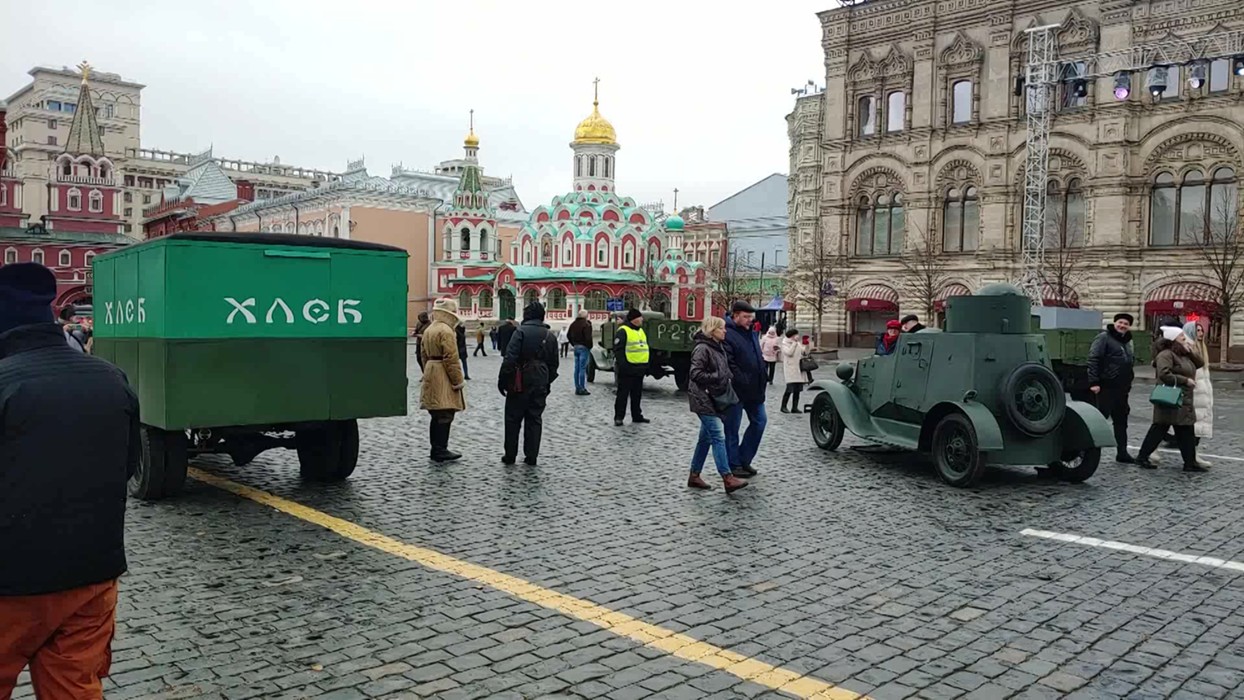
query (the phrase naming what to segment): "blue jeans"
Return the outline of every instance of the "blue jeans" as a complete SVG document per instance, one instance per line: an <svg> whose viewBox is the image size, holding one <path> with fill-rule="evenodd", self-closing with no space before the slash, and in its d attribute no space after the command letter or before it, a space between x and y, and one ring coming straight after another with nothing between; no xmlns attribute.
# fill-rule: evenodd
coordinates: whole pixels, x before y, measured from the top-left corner
<svg viewBox="0 0 1244 700"><path fill-rule="evenodd" d="M583 346L574 346L574 353L575 360L574 367L574 382L576 391L586 391L586 374L590 356L590 349Z"/></svg>
<svg viewBox="0 0 1244 700"><path fill-rule="evenodd" d="M711 446L714 461L718 471L723 476L730 473L730 468L722 419L713 415L700 415L701 426L698 441L692 456L691 473L697 475L701 473Z"/></svg>
<svg viewBox="0 0 1244 700"><path fill-rule="evenodd" d="M724 428L726 436L726 446L731 466L750 466L758 450L767 422L766 405L762 402L751 404L734 404L724 416ZM748 426L740 441L739 433L744 412L748 415L749 422Z"/></svg>

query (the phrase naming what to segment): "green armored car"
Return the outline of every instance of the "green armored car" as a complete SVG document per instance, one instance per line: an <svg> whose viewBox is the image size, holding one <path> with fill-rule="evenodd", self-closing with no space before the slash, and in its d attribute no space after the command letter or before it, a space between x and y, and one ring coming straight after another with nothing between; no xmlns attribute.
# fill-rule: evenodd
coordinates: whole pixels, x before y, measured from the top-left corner
<svg viewBox="0 0 1244 700"><path fill-rule="evenodd" d="M129 489L137 497L154 500L180 491L190 455L221 452L243 466L267 448L296 448L303 478L316 481L342 480L354 471L360 451L357 419L406 414L406 252L396 248L352 241L274 234L179 233L101 255L94 260L95 353L122 368L141 400L143 458Z"/></svg>
<svg viewBox="0 0 1244 700"><path fill-rule="evenodd" d="M1084 482L1096 472L1102 449L1116 446L1110 425L1092 405L1068 399L1050 361L1047 337L1034 327L1030 300L1013 285L995 283L972 295L948 299L945 332L932 329L902 335L894 353L838 366L836 380L816 381L811 388L821 390L813 399L810 417L812 437L821 449L837 450L847 431L870 442L930 454L940 478L950 485L965 487L978 482L988 465L1031 465L1051 468L1056 476L1070 482Z"/></svg>

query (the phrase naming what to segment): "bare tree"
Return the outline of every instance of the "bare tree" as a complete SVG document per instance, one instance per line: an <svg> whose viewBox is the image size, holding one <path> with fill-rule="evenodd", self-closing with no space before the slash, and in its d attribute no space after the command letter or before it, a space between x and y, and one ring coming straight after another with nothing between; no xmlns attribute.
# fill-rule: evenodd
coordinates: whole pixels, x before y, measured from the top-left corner
<svg viewBox="0 0 1244 700"><path fill-rule="evenodd" d="M660 261L646 260L644 266L643 279L638 285L639 294L645 307L652 309L654 301L661 295L669 297L669 283L660 279L657 268Z"/></svg>
<svg viewBox="0 0 1244 700"><path fill-rule="evenodd" d="M936 314L936 305L939 295L949 282L947 271L947 260L943 255L939 244L933 237L909 220L908 225L915 230L917 235L912 238L899 259L904 272L898 283L905 295L916 300L924 314L925 322L931 324Z"/></svg>
<svg viewBox="0 0 1244 700"><path fill-rule="evenodd" d="M1080 220L1067 221L1062 211L1053 211L1047 219L1044 234L1043 268L1039 273L1039 278L1044 288L1045 300L1059 306L1069 307L1078 306L1079 298L1076 290L1086 282L1086 273L1082 266L1085 241L1083 224Z"/></svg>
<svg viewBox="0 0 1244 700"><path fill-rule="evenodd" d="M1239 213L1235 197L1215 197L1207 214L1202 213L1206 234L1197 244L1213 298L1205 300L1217 303L1217 317L1221 324L1221 342L1219 362L1226 362L1231 336L1231 320L1235 312L1244 307L1244 240L1240 238Z"/></svg>
<svg viewBox="0 0 1244 700"><path fill-rule="evenodd" d="M850 260L841 251L837 241L829 241L823 234L818 221L810 240L801 245L797 268L793 281L800 300L810 303L816 317L814 323L816 345L820 344L823 328L823 318L837 296L844 294Z"/></svg>
<svg viewBox="0 0 1244 700"><path fill-rule="evenodd" d="M723 256L713 273L714 278L713 293L713 308L726 309L730 304L744 296L744 286L746 279L746 271L740 268L742 264L737 253L732 251L727 255Z"/></svg>

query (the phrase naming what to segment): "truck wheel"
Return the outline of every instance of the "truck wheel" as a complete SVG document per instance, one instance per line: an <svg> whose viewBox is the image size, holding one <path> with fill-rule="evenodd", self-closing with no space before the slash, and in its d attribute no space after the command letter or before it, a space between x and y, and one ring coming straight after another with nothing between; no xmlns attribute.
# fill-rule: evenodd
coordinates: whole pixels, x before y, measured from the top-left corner
<svg viewBox="0 0 1244 700"><path fill-rule="evenodd" d="M942 418L935 428L932 441L932 452L938 476L947 484L957 487L969 487L978 482L985 470L986 462L984 455L979 450L977 437L974 428L969 419L959 413L951 413Z"/></svg>
<svg viewBox="0 0 1244 700"><path fill-rule="evenodd" d="M586 371L586 378L588 383L594 383L596 377L597 367L594 357L589 357L589 362Z"/></svg>
<svg viewBox="0 0 1244 700"><path fill-rule="evenodd" d="M1091 448L1065 455L1062 460L1051 465L1057 477L1062 480L1072 483L1082 483L1093 476L1099 465L1101 453L1100 448Z"/></svg>
<svg viewBox="0 0 1244 700"><path fill-rule="evenodd" d="M300 475L304 480L318 482L332 482L344 480L350 476L357 465L359 449L359 438L357 420L331 422L318 428L296 431L295 440L300 466Z"/></svg>
<svg viewBox="0 0 1244 700"><path fill-rule="evenodd" d="M183 488L187 471L188 455L187 450L188 442L184 431L168 431L144 425L140 429L141 456L134 475L128 482L129 493L135 497L144 500L157 500L177 494Z"/></svg>
<svg viewBox="0 0 1244 700"><path fill-rule="evenodd" d="M1050 433L1060 426L1066 410L1066 397L1063 386L1052 370L1040 363L1031 362L1017 366L1003 382L1001 397L1007 416L1017 429L1030 436L1037 437Z"/></svg>
<svg viewBox="0 0 1244 700"><path fill-rule="evenodd" d="M841 418L828 394L822 393L816 396L813 402L809 417L811 430L815 444L823 450L836 450L843 440L845 429Z"/></svg>
<svg viewBox="0 0 1244 700"><path fill-rule="evenodd" d="M686 391L689 385L689 367L675 366L674 371L674 375L676 386L680 391Z"/></svg>

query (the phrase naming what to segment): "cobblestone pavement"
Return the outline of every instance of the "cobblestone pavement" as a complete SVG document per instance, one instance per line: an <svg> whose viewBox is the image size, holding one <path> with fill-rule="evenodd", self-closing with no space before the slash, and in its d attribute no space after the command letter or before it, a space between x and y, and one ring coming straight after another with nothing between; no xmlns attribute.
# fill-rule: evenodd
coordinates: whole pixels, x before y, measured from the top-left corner
<svg viewBox="0 0 1244 700"><path fill-rule="evenodd" d="M455 424L450 446L467 454L460 462L438 467L426 459L426 414L365 422L360 468L347 484L302 485L292 453L270 452L243 469L209 458L198 466L373 530L553 589L738 653L877 698L1221 698L1244 694L1244 578L1236 571L1020 535L1028 527L1230 560L1244 560L1244 461L1217 460L1211 473L1189 476L1170 466L1151 473L1106 462L1091 482L1077 486L1039 481L1032 470L997 469L972 491L944 487L925 463L906 455L860 453L850 437L841 453L822 453L811 442L806 417L778 413L779 388L770 390L769 423L752 486L735 494L689 492L683 485L697 424L669 379L650 383L644 399L650 426L612 426L612 379L604 374L587 397L573 397L568 363L549 403L540 467L500 464L501 398L495 390L497 359L472 358L467 410ZM373 697L532 698L541 697L684 698L787 697L767 687L660 651L473 581L434 571L348 540L302 520L193 481L183 496L157 504L132 503L128 523L131 571L124 581L109 698L360 698ZM1217 437L1202 446L1205 453L1244 457L1243 391L1234 377L1219 380ZM1139 443L1148 411L1144 383L1135 392L1133 444ZM418 369L412 369L412 407L417 407Z"/></svg>

